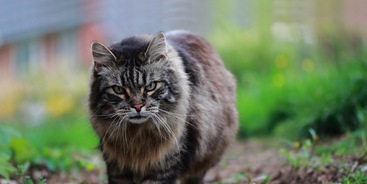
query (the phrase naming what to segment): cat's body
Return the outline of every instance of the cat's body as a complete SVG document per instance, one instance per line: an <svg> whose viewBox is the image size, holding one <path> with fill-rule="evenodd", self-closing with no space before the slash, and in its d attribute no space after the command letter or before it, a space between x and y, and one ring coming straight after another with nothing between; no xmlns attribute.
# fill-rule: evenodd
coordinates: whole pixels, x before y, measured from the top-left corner
<svg viewBox="0 0 367 184"><path fill-rule="evenodd" d="M164 35L161 33L155 36L137 36L128 38L107 48L98 43L94 43L92 47L95 64L93 68L91 82L90 105L91 120L93 127L101 139L100 147L106 161L109 183L201 183L206 171L218 162L228 144L235 136L237 128L237 116L235 90L235 82L232 76L225 68L220 58L214 50L205 40L198 36L187 32L175 31Z"/></svg>

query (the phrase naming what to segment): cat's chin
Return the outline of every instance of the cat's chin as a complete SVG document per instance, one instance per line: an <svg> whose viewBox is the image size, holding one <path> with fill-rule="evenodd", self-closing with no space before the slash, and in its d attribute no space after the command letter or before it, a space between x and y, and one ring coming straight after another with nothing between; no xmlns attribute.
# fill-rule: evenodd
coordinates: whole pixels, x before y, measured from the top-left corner
<svg viewBox="0 0 367 184"><path fill-rule="evenodd" d="M138 118L129 118L129 120L128 121L133 124L141 124L145 123L148 119L150 117L140 117Z"/></svg>

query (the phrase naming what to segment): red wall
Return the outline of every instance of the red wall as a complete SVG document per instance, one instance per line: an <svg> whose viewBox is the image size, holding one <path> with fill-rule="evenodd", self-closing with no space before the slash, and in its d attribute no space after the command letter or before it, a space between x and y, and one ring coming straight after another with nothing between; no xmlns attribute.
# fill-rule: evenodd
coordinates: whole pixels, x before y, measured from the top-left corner
<svg viewBox="0 0 367 184"><path fill-rule="evenodd" d="M0 48L0 77L8 77L12 75L13 73L13 68L12 61L14 60L13 53L12 45L8 44L1 47Z"/></svg>

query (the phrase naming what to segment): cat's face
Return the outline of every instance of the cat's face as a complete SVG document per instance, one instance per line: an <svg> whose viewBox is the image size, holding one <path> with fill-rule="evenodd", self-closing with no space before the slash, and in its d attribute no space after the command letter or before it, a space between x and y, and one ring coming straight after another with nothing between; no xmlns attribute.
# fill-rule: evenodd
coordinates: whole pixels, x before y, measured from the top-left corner
<svg viewBox="0 0 367 184"><path fill-rule="evenodd" d="M145 122L150 118L159 122L162 117L157 113L162 112L166 112L171 108L175 102L175 77L170 70L167 54L166 42L163 34L159 34L151 39L145 38L130 38L118 44L115 44L108 48L99 43L93 43L92 47L94 60L95 61L94 68L95 83L98 87L96 108L94 113L101 116L106 116L119 122L125 121L136 124L140 124Z"/></svg>

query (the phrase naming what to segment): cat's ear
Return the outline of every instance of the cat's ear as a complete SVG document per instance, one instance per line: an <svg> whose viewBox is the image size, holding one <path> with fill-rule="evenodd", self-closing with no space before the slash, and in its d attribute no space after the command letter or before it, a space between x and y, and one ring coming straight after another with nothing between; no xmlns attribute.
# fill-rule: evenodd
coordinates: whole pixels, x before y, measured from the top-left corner
<svg viewBox="0 0 367 184"><path fill-rule="evenodd" d="M152 62L163 60L166 58L167 51L166 40L164 35L163 32L159 32L158 34L154 36L152 40L151 40L145 53L145 57L149 58L149 61Z"/></svg>
<svg viewBox="0 0 367 184"><path fill-rule="evenodd" d="M95 71L99 72L101 69L101 67L108 66L112 65L116 60L117 59L115 55L113 54L111 50L102 44L98 42L93 42L91 48L92 46L92 52L94 63L94 67Z"/></svg>

